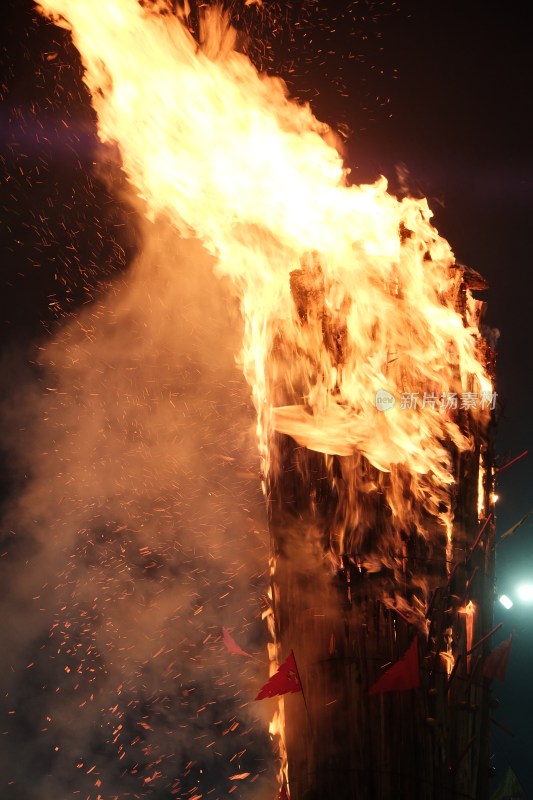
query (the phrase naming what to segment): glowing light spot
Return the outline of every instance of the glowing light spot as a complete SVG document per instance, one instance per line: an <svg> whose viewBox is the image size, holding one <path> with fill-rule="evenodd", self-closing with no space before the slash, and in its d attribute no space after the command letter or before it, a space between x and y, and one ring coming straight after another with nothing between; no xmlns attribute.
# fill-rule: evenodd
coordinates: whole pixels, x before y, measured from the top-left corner
<svg viewBox="0 0 533 800"><path fill-rule="evenodd" d="M523 584L517 588L517 593L520 598L523 602L533 602L533 584Z"/></svg>

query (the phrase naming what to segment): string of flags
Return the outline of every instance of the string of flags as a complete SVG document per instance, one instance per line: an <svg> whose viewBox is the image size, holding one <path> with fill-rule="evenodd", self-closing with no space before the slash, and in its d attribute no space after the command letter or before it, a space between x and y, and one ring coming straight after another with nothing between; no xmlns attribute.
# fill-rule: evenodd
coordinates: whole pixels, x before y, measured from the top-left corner
<svg viewBox="0 0 533 800"><path fill-rule="evenodd" d="M405 654L388 669L370 688L368 693L372 696L383 693L416 689L420 688L420 672L418 638L415 636ZM263 686L254 700L259 700L289 693L303 692L301 679L292 649L287 658ZM514 633L507 638L502 642L486 657L483 667L483 677L491 680L495 679L501 681L505 680ZM239 646L226 628L222 628L223 642L230 653L258 660Z"/></svg>
<svg viewBox="0 0 533 800"><path fill-rule="evenodd" d="M370 695L394 691L403 691L420 687L418 640L416 636L405 654L383 674L369 690ZM303 692L301 681L293 650L291 650L287 658L263 686L258 693L254 700L259 700L289 693ZM255 658L240 647L227 629L222 628L223 642L230 653L251 658Z"/></svg>
<svg viewBox="0 0 533 800"><path fill-rule="evenodd" d="M389 692L400 692L420 688L419 641L416 635L403 656L389 667L369 689L368 694L372 696ZM309 714L301 680L293 651L291 650L287 658L262 687L254 699L256 701L281 695L301 692L308 715ZM490 680L495 679L504 681L513 638L513 633L502 642L487 656L483 665L483 677ZM504 781L490 800L519 800L524 796L518 792L509 793L509 788L522 789L511 769ZM230 653L250 658L255 658L240 647L227 629L222 628L224 645ZM282 785L277 800L290 800L286 785Z"/></svg>

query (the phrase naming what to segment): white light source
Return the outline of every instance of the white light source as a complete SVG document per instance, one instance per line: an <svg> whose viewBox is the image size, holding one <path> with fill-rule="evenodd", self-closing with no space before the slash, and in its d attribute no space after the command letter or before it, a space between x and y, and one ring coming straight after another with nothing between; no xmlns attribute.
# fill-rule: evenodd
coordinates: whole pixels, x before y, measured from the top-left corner
<svg viewBox="0 0 533 800"><path fill-rule="evenodd" d="M533 602L533 584L523 584L517 588L517 593L523 602Z"/></svg>
<svg viewBox="0 0 533 800"><path fill-rule="evenodd" d="M509 609L513 606L513 602L508 596L504 594L499 597L499 602L505 607L503 608Z"/></svg>

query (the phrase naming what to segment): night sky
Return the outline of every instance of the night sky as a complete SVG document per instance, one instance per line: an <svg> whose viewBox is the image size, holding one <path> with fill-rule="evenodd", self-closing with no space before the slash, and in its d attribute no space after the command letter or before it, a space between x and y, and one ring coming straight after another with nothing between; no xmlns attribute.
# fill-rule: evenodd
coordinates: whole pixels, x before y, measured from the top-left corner
<svg viewBox="0 0 533 800"><path fill-rule="evenodd" d="M294 97L310 101L316 115L347 134L346 157L354 182L368 182L385 173L393 190L405 182L413 194L427 197L439 232L449 240L458 260L478 270L489 282L487 324L500 331L496 387L501 405L496 459L501 464L528 449L531 453L498 477L497 534L501 534L533 507L533 418L530 411L533 379L529 349L533 316L531 265L533 162L531 131L533 120L533 54L525 6L516 4L494 11L485 3L337 3L329 2L269 3L262 7L242 8L235 22L253 35L244 45L261 68L285 78ZM42 650L43 630L32 623L27 632L27 653L23 645L31 602L19 594L14 606L8 591L14 575L39 554L39 535L28 526L25 534L12 534L16 498L23 496L32 476L33 421L39 414L30 400L43 380L38 350L81 313L91 314L109 289L121 285L122 275L138 251L140 221L121 193L124 182L109 153L96 143L94 116L81 80L81 68L67 34L42 20L25 0L4 5L0 62L0 146L2 269L0 303L2 415L5 421L1 456L2 498L5 514L0 550L7 561L0 596L5 597L4 627L17 626L13 647L29 659ZM529 794L533 797L533 762L530 755L533 651L533 606L519 602L515 587L533 579L533 518L497 549L497 590L516 601L512 610L495 609L496 621L505 623L495 642L516 631L507 681L493 688L501 703L493 716L515 735L494 728L493 748L498 775L511 763ZM36 747L32 760L36 784L30 794L22 777L6 788L5 762L0 780L2 797L48 799L39 789L40 776L51 770L50 754ZM2 707L0 731L23 747L26 736L35 736L28 711L19 728L6 717L13 695ZM244 600L249 637L260 654L264 646L249 596ZM30 703L35 686L11 686L25 704ZM109 522L100 522L100 537L110 552L118 543L103 530ZM238 444L251 460L248 442Z"/></svg>

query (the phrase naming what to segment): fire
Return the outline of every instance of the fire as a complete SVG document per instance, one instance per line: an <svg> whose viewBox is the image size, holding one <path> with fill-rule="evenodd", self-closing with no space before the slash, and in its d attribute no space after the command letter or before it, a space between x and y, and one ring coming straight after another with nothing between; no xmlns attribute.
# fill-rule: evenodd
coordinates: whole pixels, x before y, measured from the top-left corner
<svg viewBox="0 0 533 800"><path fill-rule="evenodd" d="M459 613L463 614L465 618L466 644L467 658L468 665L470 665L471 656L469 653L472 647L474 626L476 615L477 606L471 599L465 606L459 609Z"/></svg>
<svg viewBox="0 0 533 800"><path fill-rule="evenodd" d="M148 10L133 0L42 0L40 10L70 31L82 58L102 141L119 144L124 169L150 217L165 217L185 236L196 236L216 259L217 273L230 280L240 300L246 335L239 358L256 404L265 493L281 468L275 448L276 434L288 434L301 446L322 454L324 470L339 501L329 529L331 563L348 554L367 572L391 571L405 584L405 542L412 531L429 540L436 525L448 540L448 561L453 557L451 490L454 478L449 449L466 450L473 446L460 417L468 414L481 424L488 416L487 408L460 407L461 395L480 396L492 390L483 362L478 324L479 305L466 288L450 247L433 226L427 200L389 195L384 177L370 185L353 186L339 154L329 143L328 126L316 119L309 107L291 102L282 81L259 74L247 58L233 49L234 37L223 15L206 10L201 50L179 17ZM409 615L422 628L425 624L425 587L418 580L408 601L398 588L385 600ZM366 498L378 499L389 510L377 537ZM375 398L383 398L388 409L380 408Z"/></svg>
<svg viewBox="0 0 533 800"><path fill-rule="evenodd" d="M480 521L483 517L485 512L484 480L485 474L480 458L478 477L478 518Z"/></svg>
<svg viewBox="0 0 533 800"><path fill-rule="evenodd" d="M46 0L42 10L69 25L86 67L85 77L97 112L100 138L120 144L125 172L145 201L147 215L166 215L185 235L196 235L217 258L217 271L230 277L239 293L247 330L241 358L258 412L258 429L266 474L270 468L268 444L272 429L292 435L301 444L329 455L364 456L380 473L370 490L385 492L395 528L424 525L403 502L405 471L409 472L410 493L435 515L451 479L448 454L440 442L451 439L461 450L470 446L454 420L430 404L415 414L396 406L380 414L373 401L380 390L440 398L441 392L482 391L490 385L478 356L478 338L471 298L467 304L466 323L455 307L460 280L450 247L432 226L427 201L392 197L383 178L372 185L350 187L339 154L323 140L328 127L316 120L308 107L289 102L281 81L260 76L244 56L219 45L216 61L201 52L179 19L147 12L132 0L78 3L73 0ZM297 273L301 291L313 298L314 307L305 310L306 322L300 325L290 282ZM282 337L282 359L271 357ZM338 535L340 550L347 549L342 530Z"/></svg>
<svg viewBox="0 0 533 800"><path fill-rule="evenodd" d="M278 774L278 782L280 786L289 786L288 765L285 736L285 706L284 697L279 697L278 706L269 725L269 733L271 737L277 744L280 767Z"/></svg>

